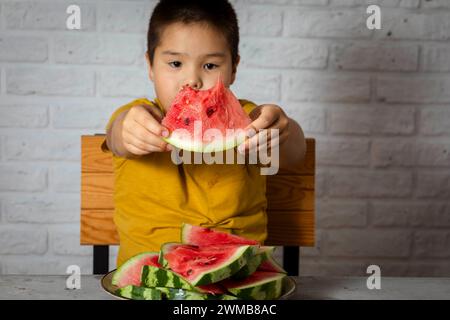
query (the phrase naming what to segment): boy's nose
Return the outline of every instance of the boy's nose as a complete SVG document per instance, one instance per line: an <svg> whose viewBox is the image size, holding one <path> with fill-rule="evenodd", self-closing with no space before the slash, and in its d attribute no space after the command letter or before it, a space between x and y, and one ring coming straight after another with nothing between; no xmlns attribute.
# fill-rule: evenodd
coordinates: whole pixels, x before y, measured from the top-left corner
<svg viewBox="0 0 450 320"><path fill-rule="evenodd" d="M197 90L201 89L202 85L201 79L197 77L191 77L185 81L184 86L186 86L186 85L192 88Z"/></svg>

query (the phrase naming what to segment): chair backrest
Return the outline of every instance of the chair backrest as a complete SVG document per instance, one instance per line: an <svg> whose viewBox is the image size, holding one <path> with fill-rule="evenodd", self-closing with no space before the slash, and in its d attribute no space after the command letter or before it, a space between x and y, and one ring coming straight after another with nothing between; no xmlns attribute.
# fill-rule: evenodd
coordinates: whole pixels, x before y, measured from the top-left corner
<svg viewBox="0 0 450 320"><path fill-rule="evenodd" d="M275 175L267 176L267 189L266 194L268 201L268 238L265 245L294 246L314 246L315 232L314 220L315 208L315 140L308 137L306 159L291 171L281 170ZM83 135L81 139L81 221L80 244L85 245L116 245L120 243L113 220L114 205L113 198L113 191L114 177L112 161L112 154L101 151L101 145L106 135Z"/></svg>

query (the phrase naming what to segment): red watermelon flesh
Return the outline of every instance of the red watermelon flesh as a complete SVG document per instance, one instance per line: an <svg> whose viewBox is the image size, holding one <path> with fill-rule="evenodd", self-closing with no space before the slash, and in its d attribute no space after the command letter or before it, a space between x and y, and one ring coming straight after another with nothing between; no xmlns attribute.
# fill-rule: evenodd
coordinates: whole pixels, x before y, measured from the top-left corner
<svg viewBox="0 0 450 320"><path fill-rule="evenodd" d="M199 152L203 152L222 151L233 147L241 143L245 138L245 134L242 130L250 124L251 120L231 91L224 86L223 82L219 79L217 83L213 88L206 90L196 90L188 86L184 87L175 98L166 115L161 123L170 130L171 134L168 138L164 138L167 142L181 149ZM209 129L215 129L213 132Z"/></svg>
<svg viewBox="0 0 450 320"><path fill-rule="evenodd" d="M120 288L130 285L141 286L141 274L143 265L148 265L158 267L162 266L158 263L159 253L157 252L148 252L139 254L133 257L128 260L116 270L112 279L112 284Z"/></svg>
<svg viewBox="0 0 450 320"><path fill-rule="evenodd" d="M171 270L182 276L194 286L200 286L220 281L230 276L238 271L254 253L256 247L245 245L223 245L202 247L191 245L175 243L167 243L162 246L163 265L167 265Z"/></svg>
<svg viewBox="0 0 450 320"><path fill-rule="evenodd" d="M266 260L265 260L261 263L257 269L259 271L275 272L282 273L287 273L273 258L273 257L269 255Z"/></svg>
<svg viewBox="0 0 450 320"><path fill-rule="evenodd" d="M223 232L214 230L210 228L201 227L188 224L183 224L181 233L182 241L183 243L200 246L211 246L228 244L241 245L257 245L260 243L254 240Z"/></svg>

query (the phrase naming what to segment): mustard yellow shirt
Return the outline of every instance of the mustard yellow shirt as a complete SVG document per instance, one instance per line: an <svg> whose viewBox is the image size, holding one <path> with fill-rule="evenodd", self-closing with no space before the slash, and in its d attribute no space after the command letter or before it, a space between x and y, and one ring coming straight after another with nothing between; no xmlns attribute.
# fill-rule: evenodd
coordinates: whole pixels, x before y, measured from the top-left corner
<svg viewBox="0 0 450 320"><path fill-rule="evenodd" d="M178 165L171 161L171 152L155 152L136 159L127 159L113 155L113 162L115 178L114 189L114 219L120 239L120 246L117 261L117 267L134 255L146 251L159 251L161 244L168 242L180 242L180 227L183 222L190 224L216 228L263 242L267 237L266 196L266 182L265 175L261 175L259 164L190 164L182 163ZM107 131L114 120L120 113L140 104L146 104L164 111L157 100L151 101L144 98L135 100L117 109L112 115L106 127ZM256 104L243 100L239 101L248 114ZM112 152L107 148L106 138L101 147L104 152Z"/></svg>

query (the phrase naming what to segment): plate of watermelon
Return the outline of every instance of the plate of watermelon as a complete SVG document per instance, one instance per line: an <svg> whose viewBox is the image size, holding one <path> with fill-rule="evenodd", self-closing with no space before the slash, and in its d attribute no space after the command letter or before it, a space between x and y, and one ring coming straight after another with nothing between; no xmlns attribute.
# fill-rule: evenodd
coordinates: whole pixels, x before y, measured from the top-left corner
<svg viewBox="0 0 450 320"><path fill-rule="evenodd" d="M287 299L295 290L296 286L294 281L273 258L274 247L260 245L256 241L204 227L182 224L181 243L164 243L159 252L143 252L129 259L116 270L111 271L102 278L101 285L105 291L119 299L150 300L261 300Z"/></svg>

